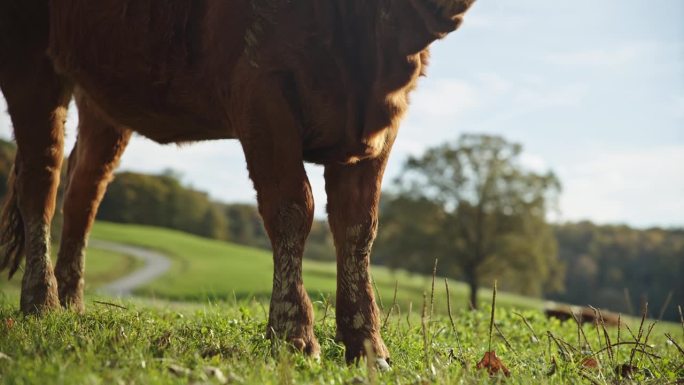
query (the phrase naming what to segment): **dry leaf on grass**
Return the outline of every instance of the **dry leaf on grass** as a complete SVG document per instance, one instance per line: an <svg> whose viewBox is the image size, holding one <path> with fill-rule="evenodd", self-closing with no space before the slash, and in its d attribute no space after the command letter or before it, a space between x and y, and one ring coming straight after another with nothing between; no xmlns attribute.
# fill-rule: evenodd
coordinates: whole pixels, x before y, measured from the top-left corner
<svg viewBox="0 0 684 385"><path fill-rule="evenodd" d="M584 358L581 363L581 366L585 368L594 369L598 369L599 365L597 360L596 359L592 357L587 357L589 358Z"/></svg>
<svg viewBox="0 0 684 385"><path fill-rule="evenodd" d="M506 376L510 376L510 372L500 359L496 355L495 351L485 352L483 359L476 365L477 369L481 369L486 368L490 375L495 375L501 371Z"/></svg>
<svg viewBox="0 0 684 385"><path fill-rule="evenodd" d="M8 318L7 318L5 322L7 329L12 329L15 323L14 319L10 317Z"/></svg>

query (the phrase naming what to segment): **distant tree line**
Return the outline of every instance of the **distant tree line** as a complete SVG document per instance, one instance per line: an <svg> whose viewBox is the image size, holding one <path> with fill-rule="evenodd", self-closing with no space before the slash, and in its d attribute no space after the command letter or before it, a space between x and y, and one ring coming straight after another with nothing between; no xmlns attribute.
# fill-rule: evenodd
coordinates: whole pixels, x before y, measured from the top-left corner
<svg viewBox="0 0 684 385"><path fill-rule="evenodd" d="M523 148L498 137L471 135L462 137L459 141L430 149L422 156L409 159L401 176L383 198L379 234L374 250L373 262L393 268L430 274L435 257L439 259L439 274L466 281L473 287L487 286L496 277L501 287L514 292L565 302L596 306L626 313L638 314L643 303L648 301L650 315L658 318L662 307L664 319L677 320L676 305L684 303L684 229L636 229L625 226L597 225L587 222L550 225L546 221L546 213L553 208L560 185L553 174L537 174L525 171L516 160ZM171 228L210 238L268 249L270 245L256 207L249 204L227 204L213 200L205 193L184 185L176 173L165 171L157 175L123 172L118 173L110 185L98 213L98 219L113 222L143 224ZM307 243L305 259L335 260L335 253L331 235L326 221L316 219ZM0 141L0 197L6 193L6 183L15 154L14 143ZM61 220L58 214L55 220L58 228Z"/></svg>
<svg viewBox="0 0 684 385"><path fill-rule="evenodd" d="M670 320L679 320L677 305L684 307L684 229L668 229L654 228L641 230L622 225L596 225L590 222L579 222L555 226L554 231L559 244L559 259L565 264L564 291L551 294L547 297L555 300L607 308L625 313L640 314L642 308L647 301L650 316L657 318L664 312L663 317Z"/></svg>

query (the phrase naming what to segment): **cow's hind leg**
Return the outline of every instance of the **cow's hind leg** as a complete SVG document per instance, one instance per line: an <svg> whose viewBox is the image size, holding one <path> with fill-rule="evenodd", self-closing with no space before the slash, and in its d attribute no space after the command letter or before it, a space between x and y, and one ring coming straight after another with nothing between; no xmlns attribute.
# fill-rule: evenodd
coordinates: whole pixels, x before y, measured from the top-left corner
<svg viewBox="0 0 684 385"><path fill-rule="evenodd" d="M77 101L79 112L79 125L77 142L69 157L68 172L68 180L65 192L63 211L64 217L59 254L55 270L59 291L59 296L62 306L77 312L82 312L84 308L83 300L85 252L88 235L91 229L100 203L105 193L107 186L131 136L130 130L113 124L102 118L85 97L78 94Z"/></svg>
<svg viewBox="0 0 684 385"><path fill-rule="evenodd" d="M379 315L375 300L369 271L371 248L376 235L378 220L378 206L381 189L381 181L386 159L383 155L381 159L365 160L353 165L326 165L325 174L329 221L335 243L337 255L337 283L336 306L337 339L342 341L346 347L345 358L349 363L366 354L366 343L369 343L381 367L388 364L389 353L380 335Z"/></svg>
<svg viewBox="0 0 684 385"><path fill-rule="evenodd" d="M302 269L302 259L305 241L310 231L313 218L314 204L310 185L303 165L300 132L285 100L277 87L277 80L263 84L265 89L255 90L256 98L252 106L260 111L252 111L248 130L241 133L240 138L245 154L250 176L255 186L260 213L272 244L274 265L273 280L267 335L272 339L284 339L296 349L313 356L319 356L320 348L313 331L313 306L303 286Z"/></svg>
<svg viewBox="0 0 684 385"><path fill-rule="evenodd" d="M13 186L4 206L2 226L2 250L4 254L0 269L8 268L11 276L19 267L21 258L24 253L26 260L22 283L20 306L23 313L38 313L59 307L56 282L50 259L50 225L54 212L58 185L63 157L64 121L71 94L69 83L54 73L51 62L41 53L37 52L23 57L13 57L11 63L0 70L0 86L6 99L13 126L18 149L15 161Z"/></svg>

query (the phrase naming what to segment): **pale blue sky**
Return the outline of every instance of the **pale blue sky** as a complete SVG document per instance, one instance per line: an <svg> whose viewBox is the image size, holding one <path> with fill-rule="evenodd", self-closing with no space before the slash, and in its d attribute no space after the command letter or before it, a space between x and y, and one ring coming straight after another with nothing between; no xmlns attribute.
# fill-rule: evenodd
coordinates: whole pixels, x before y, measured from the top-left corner
<svg viewBox="0 0 684 385"><path fill-rule="evenodd" d="M469 14L462 28L434 46L430 70L413 97L411 110L400 132L386 177L386 186L396 176L408 154L418 154L429 146L456 139L461 133L491 132L521 143L525 148L524 164L536 170L552 169L559 175L564 187L561 199L561 220L589 219L601 223L626 223L637 226L684 226L684 0L584 0L562 1L536 0L479 0ZM121 169L156 172L168 167L181 171L184 181L222 201L254 202L254 193L246 173L242 154L237 143L228 141L163 147L137 136L124 156ZM321 167L309 167L319 215L323 215L325 202ZM0 134L6 138L11 134L8 117L0 114ZM71 113L69 144L73 143L76 115Z"/></svg>

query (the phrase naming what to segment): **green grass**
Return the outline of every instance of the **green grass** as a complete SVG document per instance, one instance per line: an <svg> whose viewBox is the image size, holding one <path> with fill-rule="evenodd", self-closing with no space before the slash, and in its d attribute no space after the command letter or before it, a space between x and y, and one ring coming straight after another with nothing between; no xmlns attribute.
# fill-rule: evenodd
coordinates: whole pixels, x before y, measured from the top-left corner
<svg viewBox="0 0 684 385"><path fill-rule="evenodd" d="M272 254L267 251L203 238L176 231L151 227L97 222L91 236L96 239L127 243L157 250L171 257L173 262L170 272L139 290L137 294L181 301L242 299L254 297L266 298L270 296L272 277ZM402 271L391 271L383 267L373 266L372 273L384 305L391 306L396 281L398 283L397 302L405 312L411 302L416 310L422 302L423 293L430 290L432 278ZM304 261L304 284L314 301L335 294L335 263L308 261ZM500 293L499 302L502 307L539 308L544 307L541 301L512 294ZM461 308L466 306L467 287L460 282L449 281L453 306ZM444 278L437 278L435 296L445 296ZM479 298L486 303L492 292L484 289L479 292ZM446 308L438 304L437 311L445 312ZM435 261L426 261L430 266Z"/></svg>
<svg viewBox="0 0 684 385"><path fill-rule="evenodd" d="M334 263L305 262L305 284L315 300L316 333L323 349L320 363L293 353L279 343L274 346L264 337L267 320L267 298L270 292L272 268L270 252L201 238L177 232L147 227L97 223L92 238L132 244L161 251L173 259L172 271L140 290L140 297L118 303L122 308L93 301L117 302L88 292L86 314L78 315L62 310L39 318L19 314L17 290L4 290L0 297L0 384L218 384L223 382L206 370L214 366L232 384L496 384L674 384L684 382L684 355L664 337L667 332L684 348L684 326L664 322L655 326L642 352L635 352L633 362L639 369L634 382L616 379L615 366L630 362L632 344L620 345L596 354L600 368L587 370L580 362L607 345L601 331L588 324L582 328L590 345L578 342L578 327L573 323L546 319L540 311L541 301L498 292L496 322L491 347L510 369L511 377L491 376L475 366L489 348L489 290L480 291L482 311L465 311L465 285L450 281L455 329L446 315L446 295L442 278L437 283L435 295L435 315L421 320L424 292L430 292L431 278L374 267L372 271L387 310L397 281L400 314L393 310L382 333L392 355L393 371L386 373L375 373L364 365L344 365L344 347L334 340L334 310L326 300L334 294L335 278ZM99 250L88 250L87 279L90 288L133 270L137 264L128 257ZM639 319L628 318L623 321L638 335ZM624 326L620 332L620 342L634 341ZM618 341L617 328L607 330L613 343ZM518 315L518 311L529 321L530 330ZM407 315L408 303L413 303L413 311Z"/></svg>
<svg viewBox="0 0 684 385"><path fill-rule="evenodd" d="M492 377L474 367L488 349L489 309L477 312L458 311L454 316L456 330L445 316L427 320L424 334L419 317L413 316L409 325L405 317L391 317L382 334L392 354L393 371L373 375L364 365L344 365L343 346L334 341L334 320L330 316L321 321L322 309L318 309L315 330L323 349L320 363L271 345L264 337L266 314L260 303L249 301L202 306L140 301L125 302L126 309L93 304L84 316L61 311L41 318L22 316L16 312L15 299L0 296L0 383L8 384L219 384L218 378L206 373L207 367L216 367L233 384L493 384L613 384L616 379L613 367L630 361L630 344L614 347L614 359L605 351L596 356L601 366L597 369L582 369L581 360L591 351L596 352L605 344L590 325L583 328L591 346L579 349L576 325L545 319L537 310L522 311L534 331L529 330L518 316L507 309L497 309L497 324L506 341L495 332L491 346L511 371L510 378ZM636 380L648 384L673 384L684 377L684 358L659 330L653 330L645 350L657 358L636 352L633 363L641 369ZM567 343L562 352L548 337L548 333ZM681 345L684 339L681 328L672 330ZM612 342L617 342L617 329L611 329ZM631 341L623 327L621 341ZM15 321L11 328L6 325L10 317Z"/></svg>

